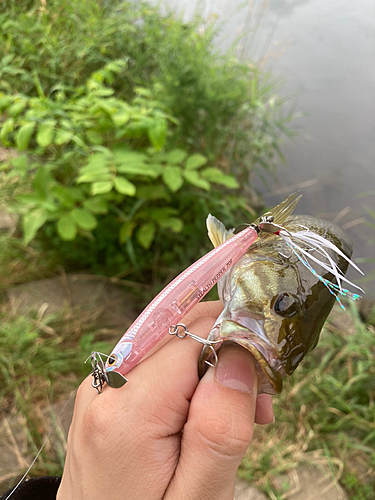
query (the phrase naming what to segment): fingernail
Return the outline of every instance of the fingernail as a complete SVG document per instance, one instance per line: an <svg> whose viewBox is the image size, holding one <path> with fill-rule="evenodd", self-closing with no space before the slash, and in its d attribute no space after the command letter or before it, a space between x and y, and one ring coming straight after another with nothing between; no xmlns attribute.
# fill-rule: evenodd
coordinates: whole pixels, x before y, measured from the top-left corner
<svg viewBox="0 0 375 500"><path fill-rule="evenodd" d="M250 394L256 392L256 387L257 381L255 375L255 365L252 356L243 348L232 344L227 346L223 346L219 352L219 359L215 374L215 378L217 382L226 387Z"/></svg>

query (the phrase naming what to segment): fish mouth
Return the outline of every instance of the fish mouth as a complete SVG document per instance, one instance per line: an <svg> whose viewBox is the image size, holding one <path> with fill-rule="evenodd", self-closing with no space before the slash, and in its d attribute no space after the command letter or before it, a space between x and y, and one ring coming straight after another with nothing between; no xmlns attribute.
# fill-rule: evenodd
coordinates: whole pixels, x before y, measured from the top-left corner
<svg viewBox="0 0 375 500"><path fill-rule="evenodd" d="M239 318L235 321L231 319L225 319L215 324L209 336L209 340L214 341L222 341L214 346L215 351L218 351L224 342L232 342L248 350L254 357L256 361L256 367L258 378L258 393L264 393L274 395L280 393L282 389L282 380L286 373L279 359L277 351L265 334L262 321L247 317L245 318ZM205 346L202 350L199 360L198 366L199 376L201 379L208 367L208 363L213 363L213 353L210 347Z"/></svg>

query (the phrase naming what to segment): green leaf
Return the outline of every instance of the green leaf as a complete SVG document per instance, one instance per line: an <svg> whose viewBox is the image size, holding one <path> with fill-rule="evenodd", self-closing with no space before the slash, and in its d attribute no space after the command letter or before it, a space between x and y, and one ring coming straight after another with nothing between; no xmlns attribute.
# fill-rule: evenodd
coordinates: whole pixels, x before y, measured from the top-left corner
<svg viewBox="0 0 375 500"><path fill-rule="evenodd" d="M42 208L38 208L24 215L22 221L24 237L24 243L27 245L35 236L40 227L43 226L47 219L47 214Z"/></svg>
<svg viewBox="0 0 375 500"><path fill-rule="evenodd" d="M24 151L28 146L30 142L36 123L34 122L29 122L21 127L18 131L16 135L16 145L19 151Z"/></svg>
<svg viewBox="0 0 375 500"><path fill-rule="evenodd" d="M150 151L150 156L149 161L160 163L161 162L166 163L167 161L168 154L164 152L154 152L153 148L151 146Z"/></svg>
<svg viewBox="0 0 375 500"><path fill-rule="evenodd" d="M134 175L142 175L156 178L161 172L161 165L151 165L146 163L148 156L143 153L128 150L125 146L120 146L115 148L113 153L116 163L116 168L117 172L122 173Z"/></svg>
<svg viewBox="0 0 375 500"><path fill-rule="evenodd" d="M127 221L121 226L119 234L119 240L121 244L123 244L132 236L135 226L136 228L136 223L133 221Z"/></svg>
<svg viewBox="0 0 375 500"><path fill-rule="evenodd" d="M54 137L56 121L54 120L48 120L50 121L45 121L39 128L37 133L36 140L39 146L41 147L45 147L49 146L52 142Z"/></svg>
<svg viewBox="0 0 375 500"><path fill-rule="evenodd" d="M77 208L77 209L72 210L71 215L75 221L78 227L85 230L90 230L88 231L95 229L97 226L97 220L93 215L86 211L87 210Z"/></svg>
<svg viewBox="0 0 375 500"><path fill-rule="evenodd" d="M58 233L63 240L68 241L74 240L76 236L77 232L77 227L74 219L70 213L69 215L62 217L57 223L57 229Z"/></svg>
<svg viewBox="0 0 375 500"><path fill-rule="evenodd" d="M20 204L25 206L29 208L32 206L39 205L39 206L43 203L43 199L42 201L39 196L34 193L26 193L28 194L20 195L16 196L16 199Z"/></svg>
<svg viewBox="0 0 375 500"><path fill-rule="evenodd" d="M107 168L108 163L111 159L108 154L104 153L97 153L91 155L86 165L81 168L80 170L82 173L92 171L100 167L101 168L105 167Z"/></svg>
<svg viewBox="0 0 375 500"><path fill-rule="evenodd" d="M16 169L18 169L24 173L28 164L28 159L27 155L20 155L10 160L10 164Z"/></svg>
<svg viewBox="0 0 375 500"><path fill-rule="evenodd" d="M53 200L49 199L42 201L41 206L43 208L48 212L53 213L57 212L59 209L55 202Z"/></svg>
<svg viewBox="0 0 375 500"><path fill-rule="evenodd" d="M116 146L113 150L113 154L117 165L118 164L126 164L139 165L143 165L147 159L147 155L139 152L130 150L124 146Z"/></svg>
<svg viewBox="0 0 375 500"><path fill-rule="evenodd" d="M10 95L0 95L0 112L2 112L9 108L13 101L13 97Z"/></svg>
<svg viewBox="0 0 375 500"><path fill-rule="evenodd" d="M71 140L80 147L84 149L87 147L85 142L77 135L72 134L71 136Z"/></svg>
<svg viewBox="0 0 375 500"><path fill-rule="evenodd" d="M59 184L55 184L51 189L51 192L65 207L70 208L74 206L75 205L76 201L75 197L70 193L71 189L66 187Z"/></svg>
<svg viewBox="0 0 375 500"><path fill-rule="evenodd" d="M131 175L145 176L155 178L159 176L162 170L162 165L130 164L122 164L118 165L116 169L118 173L123 173Z"/></svg>
<svg viewBox="0 0 375 500"><path fill-rule="evenodd" d="M165 143L166 137L167 127L167 123L166 119L162 118L156 118L148 128L147 132L150 140L152 144L156 150L161 150Z"/></svg>
<svg viewBox="0 0 375 500"><path fill-rule="evenodd" d="M96 88L92 93L97 96L106 97L110 96L114 94L114 90L110 88L104 87L98 87L100 88ZM102 102L106 102L105 101L101 101L101 103L102 105Z"/></svg>
<svg viewBox="0 0 375 500"><path fill-rule="evenodd" d="M16 118L25 108L27 104L27 101L25 100L21 101L16 101L13 105L8 108L7 113L10 116Z"/></svg>
<svg viewBox="0 0 375 500"><path fill-rule="evenodd" d="M118 176L114 179L114 186L116 190L120 193L124 195L130 196L134 196L136 192L136 186L125 178L126 177Z"/></svg>
<svg viewBox="0 0 375 500"><path fill-rule="evenodd" d="M165 155L166 157L166 162L173 165L180 164L187 156L187 152L183 150L179 149L174 149Z"/></svg>
<svg viewBox="0 0 375 500"><path fill-rule="evenodd" d="M174 232L178 233L182 231L183 227L183 221L179 218L175 217L171 217L169 218L164 220L159 223L159 225L163 228L171 229Z"/></svg>
<svg viewBox="0 0 375 500"><path fill-rule="evenodd" d="M9 54L5 56L4 56L1 61L2 66L6 66L14 59L15 55L16 54Z"/></svg>
<svg viewBox="0 0 375 500"><path fill-rule="evenodd" d="M33 185L35 193L42 199L47 199L48 193L48 188L51 181L51 176L47 169L46 169L44 165L40 165L38 169L34 178Z"/></svg>
<svg viewBox="0 0 375 500"><path fill-rule="evenodd" d="M114 103L112 99L99 99L101 100L97 100L98 105L100 109L109 115L113 115L117 112L118 108L117 107L117 103Z"/></svg>
<svg viewBox="0 0 375 500"><path fill-rule="evenodd" d="M151 91L152 90L141 87L136 87L135 89L135 93L140 96L149 97L151 97Z"/></svg>
<svg viewBox="0 0 375 500"><path fill-rule="evenodd" d="M54 142L56 145L60 145L64 144L68 142L72 139L72 133L66 130L62 129L58 129L56 133L55 139Z"/></svg>
<svg viewBox="0 0 375 500"><path fill-rule="evenodd" d="M156 230L155 225L151 222L142 225L138 230L136 236L137 240L142 247L146 249L149 249L154 239Z"/></svg>
<svg viewBox="0 0 375 500"><path fill-rule="evenodd" d="M123 109L115 113L116 114L111 115L112 121L114 122L115 126L120 127L124 125L129 121L130 117L130 115L128 111Z"/></svg>
<svg viewBox="0 0 375 500"><path fill-rule="evenodd" d="M91 187L91 191L92 195L107 193L111 191L113 186L113 181L106 181L102 182L97 182L93 183Z"/></svg>
<svg viewBox="0 0 375 500"><path fill-rule="evenodd" d="M15 119L10 118L4 122L1 128L0 137L1 141L5 146L9 146L10 142L8 141L8 137L9 133L13 131L15 121L13 120Z"/></svg>
<svg viewBox="0 0 375 500"><path fill-rule="evenodd" d="M194 154L187 159L186 164L185 166L186 170L195 170L207 163L207 160L203 155L199 154Z"/></svg>
<svg viewBox="0 0 375 500"><path fill-rule="evenodd" d="M172 216L178 214L178 210L174 208L170 207L166 207L158 208L153 207L146 210L147 215L154 220L159 223L159 224L168 219Z"/></svg>
<svg viewBox="0 0 375 500"><path fill-rule="evenodd" d="M108 213L108 209L106 201L100 198L92 198L87 200L83 203L84 207L90 210L94 213L99 214L104 214Z"/></svg>
<svg viewBox="0 0 375 500"><path fill-rule="evenodd" d="M112 176L108 171L107 169L101 169L96 172L90 173L86 173L80 176L76 179L76 183L78 184L83 183L106 182L111 181Z"/></svg>
<svg viewBox="0 0 375 500"><path fill-rule="evenodd" d="M103 134L97 132L93 130L87 130L86 132L86 136L90 144L97 145L101 145L103 142Z"/></svg>
<svg viewBox="0 0 375 500"><path fill-rule="evenodd" d="M183 179L181 173L181 169L178 167L166 166L163 173L163 179L164 183L168 186L171 191L175 192L179 190L183 184Z"/></svg>
<svg viewBox="0 0 375 500"><path fill-rule="evenodd" d="M216 168L206 168L200 172L201 174L207 181L223 185L231 189L235 189L239 187L237 180L233 176L224 174L223 172Z"/></svg>
<svg viewBox="0 0 375 500"><path fill-rule="evenodd" d="M169 202L171 198L166 189L165 186L159 185L143 185L138 187L136 195L138 199L157 200L163 199Z"/></svg>
<svg viewBox="0 0 375 500"><path fill-rule="evenodd" d="M206 190L210 190L210 184L199 176L198 172L194 171L185 171L183 174L186 181L195 186Z"/></svg>

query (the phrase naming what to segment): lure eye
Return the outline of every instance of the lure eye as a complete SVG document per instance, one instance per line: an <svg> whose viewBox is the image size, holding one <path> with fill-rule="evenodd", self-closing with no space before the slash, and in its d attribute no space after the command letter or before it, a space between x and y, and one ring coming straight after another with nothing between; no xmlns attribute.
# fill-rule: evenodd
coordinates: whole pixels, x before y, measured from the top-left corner
<svg viewBox="0 0 375 500"><path fill-rule="evenodd" d="M301 308L301 303L298 297L293 294L289 293L283 293L276 298L274 305L274 309L277 314L283 317L290 317L297 313Z"/></svg>
<svg viewBox="0 0 375 500"><path fill-rule="evenodd" d="M113 366L116 362L117 360L117 356L115 354L111 354L108 359L107 362L109 366Z"/></svg>

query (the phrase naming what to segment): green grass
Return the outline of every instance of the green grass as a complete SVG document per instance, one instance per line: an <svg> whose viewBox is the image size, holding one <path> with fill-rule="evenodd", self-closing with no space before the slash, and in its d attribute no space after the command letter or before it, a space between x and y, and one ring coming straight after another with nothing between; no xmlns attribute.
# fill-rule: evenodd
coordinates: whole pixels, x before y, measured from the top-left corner
<svg viewBox="0 0 375 500"><path fill-rule="evenodd" d="M354 304L350 304L347 314L347 330L338 329L333 322L328 322L322 333L319 345L303 362L292 377L286 380L282 394L274 399L276 423L264 428L257 427L254 442L240 469L240 476L262 487L274 500L281 492L275 486L275 478L305 462L320 463L323 459L330 470L331 478L336 477L347 492L350 499L363 500L372 500L375 487L375 403L375 327L363 323Z"/></svg>
<svg viewBox="0 0 375 500"><path fill-rule="evenodd" d="M37 314L28 316L11 315L8 304L0 313L0 418L3 423L7 421L9 432L13 437L10 442L15 455L19 457L19 451L15 441L21 442L26 437L28 450L23 461L30 461L46 439L46 445L32 472L33 475L48 474L61 474L65 455L65 437L60 424L60 410L52 408L51 403L58 403L60 409L64 407L64 403L92 367L83 363L92 350L107 351L112 347L108 342L97 340L94 323L96 315L94 311L83 312L65 309L61 314L45 317ZM4 471L0 471L1 482ZM21 423L21 431L16 428Z"/></svg>
<svg viewBox="0 0 375 500"><path fill-rule="evenodd" d="M375 333L373 325L362 323L355 306L351 304L347 312L335 311L341 321L336 323L335 316L327 323L318 346L304 361L293 376L285 381L283 393L274 399L276 422L266 427L257 426L253 443L239 470L239 476L264 490L271 500L282 499L290 484L286 473L304 463L312 463L324 468L326 473L339 481L351 500L372 500L375 486L374 472L375 460L375 407L374 403L375 349ZM28 425L29 459L47 436L47 446L30 474L60 474L63 467L66 443L59 426L56 410L47 410L48 425L41 421L41 412L52 402L66 399L89 369L82 363L93 347L105 351L111 346L95 343L94 325L87 325L88 316L80 316L72 311L66 311L65 316L44 318L32 317L11 317L3 312L0 333L0 400L4 415L21 414ZM336 325L344 323L348 325L345 332ZM341 320L344 313L347 320Z"/></svg>
<svg viewBox="0 0 375 500"><path fill-rule="evenodd" d="M40 245L37 244L33 247L24 245L21 239L16 237L5 234L0 234L0 274L1 278L0 283L0 293L5 291L14 285L51 276L56 271L58 264L55 253L41 250Z"/></svg>

